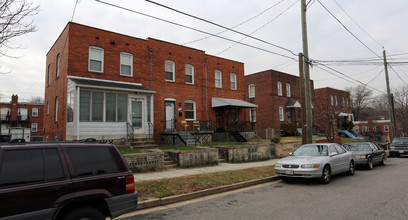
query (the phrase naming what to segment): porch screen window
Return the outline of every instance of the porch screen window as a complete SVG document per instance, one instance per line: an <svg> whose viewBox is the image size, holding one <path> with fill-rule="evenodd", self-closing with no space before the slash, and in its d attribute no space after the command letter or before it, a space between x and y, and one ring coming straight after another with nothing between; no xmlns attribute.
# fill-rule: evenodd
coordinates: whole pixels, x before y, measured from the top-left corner
<svg viewBox="0 0 408 220"><path fill-rule="evenodd" d="M185 119L188 120L195 120L195 102L193 101L186 101L185 104Z"/></svg>
<svg viewBox="0 0 408 220"><path fill-rule="evenodd" d="M282 83L281 82L277 82L277 84L278 96L282 96Z"/></svg>
<svg viewBox="0 0 408 220"><path fill-rule="evenodd" d="M147 112L147 122L151 122L151 96L147 96L146 98Z"/></svg>
<svg viewBox="0 0 408 220"><path fill-rule="evenodd" d="M215 73L215 87L218 88L222 88L222 72L218 70L216 70Z"/></svg>
<svg viewBox="0 0 408 220"><path fill-rule="evenodd" d="M115 122L116 120L116 94L114 93L106 93L106 121L109 122Z"/></svg>
<svg viewBox="0 0 408 220"><path fill-rule="evenodd" d="M103 119L103 93L101 92L92 92L92 121L97 122L101 122Z"/></svg>
<svg viewBox="0 0 408 220"><path fill-rule="evenodd" d="M90 47L89 50L89 71L99 72L103 72L103 65L104 51L102 48L94 47Z"/></svg>
<svg viewBox="0 0 408 220"><path fill-rule="evenodd" d="M232 73L230 75L230 82L231 90L237 90L237 79L236 74Z"/></svg>
<svg viewBox="0 0 408 220"><path fill-rule="evenodd" d="M250 122L256 122L256 109L255 108L251 108L249 114L250 112Z"/></svg>
<svg viewBox="0 0 408 220"><path fill-rule="evenodd" d="M89 91L80 91L80 121L85 122L89 122L90 120L90 108L91 104L90 102L91 92Z"/></svg>
<svg viewBox="0 0 408 220"><path fill-rule="evenodd" d="M192 65L187 64L185 67L185 76L186 84L194 84L194 66Z"/></svg>
<svg viewBox="0 0 408 220"><path fill-rule="evenodd" d="M105 103L106 109L106 121L109 122L124 122L126 121L127 107L127 96L126 94L106 93L106 105Z"/></svg>
<svg viewBox="0 0 408 220"><path fill-rule="evenodd" d="M132 76L133 59L133 55L128 53L120 53L120 60L121 64L120 69L120 75L127 76Z"/></svg>
<svg viewBox="0 0 408 220"><path fill-rule="evenodd" d="M118 100L117 109L118 114L117 119L118 122L123 122L127 121L127 114L128 98L127 94L118 94Z"/></svg>
<svg viewBox="0 0 408 220"><path fill-rule="evenodd" d="M165 80L168 81L174 82L175 80L175 65L173 61L166 60L165 63Z"/></svg>
<svg viewBox="0 0 408 220"><path fill-rule="evenodd" d="M67 122L73 122L73 114L74 110L73 112L74 104L74 92L72 91L68 93L67 100Z"/></svg>
<svg viewBox="0 0 408 220"><path fill-rule="evenodd" d="M284 121L284 114L283 107L279 107L279 119L280 121Z"/></svg>

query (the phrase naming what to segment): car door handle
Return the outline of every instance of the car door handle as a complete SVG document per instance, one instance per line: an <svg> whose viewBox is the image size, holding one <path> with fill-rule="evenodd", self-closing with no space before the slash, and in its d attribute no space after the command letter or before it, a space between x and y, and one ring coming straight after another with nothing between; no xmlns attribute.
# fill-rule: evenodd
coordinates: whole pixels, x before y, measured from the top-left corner
<svg viewBox="0 0 408 220"><path fill-rule="evenodd" d="M67 188L68 185L66 184L61 184L63 185L59 185L51 187L50 189L56 191L56 190L60 190L66 188Z"/></svg>

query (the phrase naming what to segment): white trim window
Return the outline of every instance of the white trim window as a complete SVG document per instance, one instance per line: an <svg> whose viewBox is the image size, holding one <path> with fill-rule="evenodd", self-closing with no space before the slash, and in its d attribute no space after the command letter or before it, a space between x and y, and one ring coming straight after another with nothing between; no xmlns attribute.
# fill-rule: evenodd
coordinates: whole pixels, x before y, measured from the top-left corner
<svg viewBox="0 0 408 220"><path fill-rule="evenodd" d="M353 130L357 133L359 132L359 127L358 126L354 126Z"/></svg>
<svg viewBox="0 0 408 220"><path fill-rule="evenodd" d="M194 66L189 64L186 64L185 67L185 78L186 84L194 84Z"/></svg>
<svg viewBox="0 0 408 220"><path fill-rule="evenodd" d="M251 108L249 111L250 118L250 122L256 122L256 109L255 108Z"/></svg>
<svg viewBox="0 0 408 220"><path fill-rule="evenodd" d="M287 97L291 97L291 91L290 88L291 90L290 85L289 83L286 83L286 85Z"/></svg>
<svg viewBox="0 0 408 220"><path fill-rule="evenodd" d="M218 88L222 88L222 72L219 70L215 70L215 87Z"/></svg>
<svg viewBox="0 0 408 220"><path fill-rule="evenodd" d="M196 120L196 102L194 101L188 100L186 101L185 102L185 107L184 105L185 111L185 120Z"/></svg>
<svg viewBox="0 0 408 220"><path fill-rule="evenodd" d="M237 90L237 77L235 73L231 73L230 76L231 91L232 90Z"/></svg>
<svg viewBox="0 0 408 220"><path fill-rule="evenodd" d="M282 83L278 81L277 83L278 95L278 96L282 96Z"/></svg>
<svg viewBox="0 0 408 220"><path fill-rule="evenodd" d="M343 107L347 106L345 104L345 99L346 98L342 97L342 107Z"/></svg>
<svg viewBox="0 0 408 220"><path fill-rule="evenodd" d="M103 72L104 66L104 51L102 48L96 47L90 46L92 47L89 47L89 62L88 70L94 72Z"/></svg>
<svg viewBox="0 0 408 220"><path fill-rule="evenodd" d="M59 121L58 120L58 97L56 97L55 100L55 122Z"/></svg>
<svg viewBox="0 0 408 220"><path fill-rule="evenodd" d="M389 132L389 126L388 125L384 125L384 132Z"/></svg>
<svg viewBox="0 0 408 220"><path fill-rule="evenodd" d="M279 119L280 121L284 121L284 114L283 107L279 107Z"/></svg>
<svg viewBox="0 0 408 220"><path fill-rule="evenodd" d="M174 82L175 82L175 63L173 61L167 60L165 62L165 81Z"/></svg>
<svg viewBox="0 0 408 220"><path fill-rule="evenodd" d="M370 129L366 126L363 126L362 128L362 132L368 132L369 130Z"/></svg>
<svg viewBox="0 0 408 220"><path fill-rule="evenodd" d="M347 97L346 99L346 106L348 109L349 105L349 101Z"/></svg>
<svg viewBox="0 0 408 220"><path fill-rule="evenodd" d="M334 100L333 95L330 95L331 101L331 106L335 105L334 104Z"/></svg>
<svg viewBox="0 0 408 220"><path fill-rule="evenodd" d="M57 59L56 68L57 66L56 71L56 78L60 77L59 76L60 70L60 54L57 54Z"/></svg>
<svg viewBox="0 0 408 220"><path fill-rule="evenodd" d="M51 69L51 64L48 65L47 76L47 85L49 86L50 85L50 81Z"/></svg>
<svg viewBox="0 0 408 220"><path fill-rule="evenodd" d="M32 117L38 117L38 108L32 108Z"/></svg>
<svg viewBox="0 0 408 220"><path fill-rule="evenodd" d="M249 95L248 93L249 98L255 98L255 85L254 84L250 84L249 86L248 84L248 89Z"/></svg>
<svg viewBox="0 0 408 220"><path fill-rule="evenodd" d="M133 55L129 53L121 52L120 55L120 75L125 76L133 76Z"/></svg>
<svg viewBox="0 0 408 220"><path fill-rule="evenodd" d="M31 126L31 132L37 132L38 130L38 124L36 123L32 123Z"/></svg>
<svg viewBox="0 0 408 220"><path fill-rule="evenodd" d="M335 105L337 108L338 104L338 100L336 95L335 97Z"/></svg>

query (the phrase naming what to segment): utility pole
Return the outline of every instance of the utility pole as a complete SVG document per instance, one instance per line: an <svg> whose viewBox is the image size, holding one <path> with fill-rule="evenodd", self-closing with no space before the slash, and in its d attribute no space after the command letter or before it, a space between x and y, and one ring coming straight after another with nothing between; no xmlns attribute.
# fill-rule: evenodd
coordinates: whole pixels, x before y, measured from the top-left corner
<svg viewBox="0 0 408 220"><path fill-rule="evenodd" d="M386 56L386 52L387 51L383 50L383 54L385 73L387 90L388 104L389 116L391 123L391 132L392 134L391 139L392 141L395 137L396 133L395 124L393 106L392 108L393 103L392 96L390 92L389 78L388 75L388 66Z"/></svg>
<svg viewBox="0 0 408 220"><path fill-rule="evenodd" d="M306 0L301 0L301 15L302 31L303 53L304 54L303 58L304 74L305 96L305 107L304 105L306 112L306 133L305 131L306 139L306 143L312 143L312 106L311 99L310 76L309 61L308 46L307 33L306 10L307 6L306 4Z"/></svg>
<svg viewBox="0 0 408 220"><path fill-rule="evenodd" d="M300 93L301 101L300 99L301 109L301 120L302 138L302 144L306 144L306 128L305 105L305 85L304 81L303 58L303 54L301 53L300 52L298 57L299 63L299 69L300 87Z"/></svg>

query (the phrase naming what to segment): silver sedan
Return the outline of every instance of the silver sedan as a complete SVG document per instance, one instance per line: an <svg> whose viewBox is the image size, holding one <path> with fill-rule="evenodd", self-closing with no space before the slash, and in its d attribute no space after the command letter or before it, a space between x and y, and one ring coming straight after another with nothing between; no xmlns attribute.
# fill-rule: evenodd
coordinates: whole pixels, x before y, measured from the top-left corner
<svg viewBox="0 0 408 220"><path fill-rule="evenodd" d="M303 145L287 157L278 160L275 166L275 173L283 179L294 178L320 178L321 182L325 184L329 183L332 175L342 173L346 173L349 175L354 175L355 169L352 153L347 151L340 145L333 143L318 143L316 144L309 144Z"/></svg>

